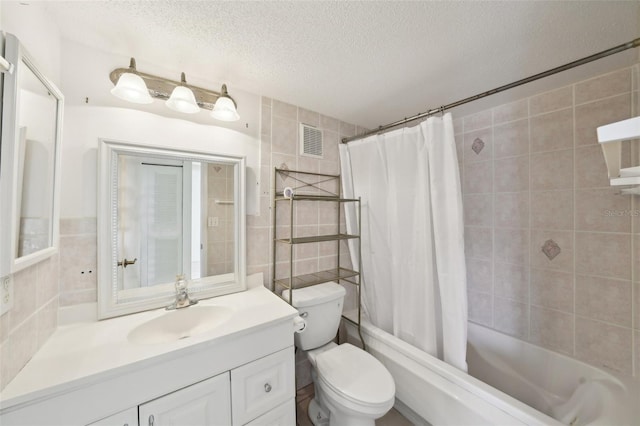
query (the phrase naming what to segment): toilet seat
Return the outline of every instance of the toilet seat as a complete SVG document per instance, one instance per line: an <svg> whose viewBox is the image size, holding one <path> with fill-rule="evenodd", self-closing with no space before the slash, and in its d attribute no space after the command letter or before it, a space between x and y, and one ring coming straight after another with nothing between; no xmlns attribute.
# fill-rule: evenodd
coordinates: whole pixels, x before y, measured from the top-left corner
<svg viewBox="0 0 640 426"><path fill-rule="evenodd" d="M371 408L384 407L388 410L393 403L395 394L395 384L391 375L381 362L365 351L346 343L317 354L315 361L318 378L336 395L360 406Z"/></svg>

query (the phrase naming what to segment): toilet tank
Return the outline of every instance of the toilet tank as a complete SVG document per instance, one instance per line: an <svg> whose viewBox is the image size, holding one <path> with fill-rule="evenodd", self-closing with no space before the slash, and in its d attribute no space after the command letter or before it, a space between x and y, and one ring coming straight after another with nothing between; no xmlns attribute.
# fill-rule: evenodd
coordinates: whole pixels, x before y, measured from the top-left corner
<svg viewBox="0 0 640 426"><path fill-rule="evenodd" d="M300 289L293 290L293 305L299 312L306 322L306 327L303 333L295 333L295 344L299 349L308 350L320 347L333 340L337 332L340 322L343 306L344 297L346 292L343 287L334 282L329 282ZM289 290L284 290L281 296L289 302Z"/></svg>

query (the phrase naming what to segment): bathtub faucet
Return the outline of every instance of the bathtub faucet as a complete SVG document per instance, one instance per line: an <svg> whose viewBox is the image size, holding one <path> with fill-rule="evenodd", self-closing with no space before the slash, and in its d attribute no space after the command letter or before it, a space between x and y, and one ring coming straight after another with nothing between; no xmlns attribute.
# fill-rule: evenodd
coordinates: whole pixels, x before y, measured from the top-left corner
<svg viewBox="0 0 640 426"><path fill-rule="evenodd" d="M198 300L190 298L188 292L187 288L188 284L183 275L177 275L175 285L176 294L176 298L174 302L170 305L165 308L168 310L172 310L184 308L198 303Z"/></svg>

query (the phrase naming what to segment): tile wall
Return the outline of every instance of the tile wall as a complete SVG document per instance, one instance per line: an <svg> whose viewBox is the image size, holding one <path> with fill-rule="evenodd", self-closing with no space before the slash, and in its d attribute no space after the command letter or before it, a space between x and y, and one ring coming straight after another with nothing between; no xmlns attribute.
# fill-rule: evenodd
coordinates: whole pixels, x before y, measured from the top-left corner
<svg viewBox="0 0 640 426"><path fill-rule="evenodd" d="M354 135L363 129L327 116L275 100L263 98L262 103L261 154L261 179L260 216L248 216L247 226L248 242L248 273L263 272L267 287L271 280L271 251L272 225L271 206L274 171L275 167L312 172L331 174L340 174L338 148L341 138ZM297 205L295 210L296 236L314 235L322 231L323 227L329 227L335 224L338 206L321 203L306 203ZM294 272L296 275L312 272L319 269L327 269L335 265L335 246L328 244L312 245L296 247ZM323 158L319 159L300 155L298 144L299 127L300 122L323 130L323 141L324 149ZM285 228L289 223L288 216L279 213L277 226ZM284 268L277 267L277 277L283 277L286 272ZM284 262L285 256L278 256L278 260Z"/></svg>
<svg viewBox="0 0 640 426"><path fill-rule="evenodd" d="M13 275L14 293L14 307L0 317L0 391L8 384L51 335L56 330L59 301L58 265L59 261L58 254L48 259L21 271Z"/></svg>
<svg viewBox="0 0 640 426"><path fill-rule="evenodd" d="M213 164L209 164L207 173L208 209L207 217L218 221L210 224L207 221L207 275L217 275L233 272L234 240L233 204L223 203L233 199L234 184L233 177L233 167Z"/></svg>
<svg viewBox="0 0 640 426"><path fill-rule="evenodd" d="M470 320L532 343L626 375L640 375L640 197L618 195L619 190L609 185L604 158L596 138L596 127L638 115L638 65L455 120L456 137L463 189ZM638 165L640 146L623 148L623 166Z"/></svg>
<svg viewBox="0 0 640 426"><path fill-rule="evenodd" d="M262 98L261 156L261 179L260 216L247 216L247 255L248 273L264 272L264 285L271 289L272 265L272 240L273 236L272 215L272 191L275 168L332 174L340 174L338 147L341 139L364 131L364 129L321 114L275 100ZM315 202L296 205L294 216L296 226L294 230L295 236L304 236L335 232L334 230L337 214L337 205ZM294 275L303 274L335 267L337 258L335 242L295 246L294 255ZM299 149L299 123L307 124L321 129L323 133L323 159L318 159L301 155ZM311 382L310 367L303 351L297 351L296 368L297 388L304 387ZM277 278L288 276L288 252L278 251L277 256L278 263L276 271ZM278 210L278 236L287 232L289 217ZM353 303L354 294L351 287L347 285L348 297L346 304ZM342 246L342 253L346 259L346 246Z"/></svg>
<svg viewBox="0 0 640 426"><path fill-rule="evenodd" d="M97 218L65 218L60 220L60 306L62 307L97 301Z"/></svg>

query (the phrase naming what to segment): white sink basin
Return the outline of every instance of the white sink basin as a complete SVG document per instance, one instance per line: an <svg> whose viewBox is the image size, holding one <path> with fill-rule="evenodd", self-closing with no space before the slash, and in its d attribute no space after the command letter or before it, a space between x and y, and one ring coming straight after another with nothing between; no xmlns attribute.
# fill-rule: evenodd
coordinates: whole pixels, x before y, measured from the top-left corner
<svg viewBox="0 0 640 426"><path fill-rule="evenodd" d="M128 340L133 343L140 344L151 344L171 342L204 333L213 329L226 322L231 316L233 312L231 308L220 306L205 306L198 305L170 311L161 316L148 321L134 328L128 335Z"/></svg>

